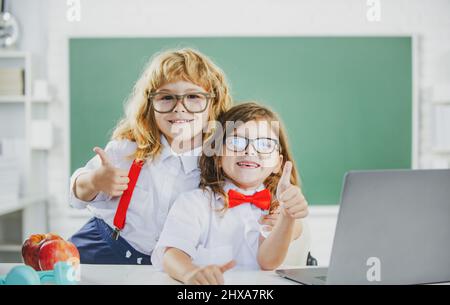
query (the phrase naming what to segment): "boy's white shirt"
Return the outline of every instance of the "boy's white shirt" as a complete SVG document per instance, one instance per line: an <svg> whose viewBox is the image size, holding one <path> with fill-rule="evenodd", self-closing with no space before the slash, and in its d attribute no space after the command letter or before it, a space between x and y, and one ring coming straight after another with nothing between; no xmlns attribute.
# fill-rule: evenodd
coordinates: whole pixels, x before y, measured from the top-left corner
<svg viewBox="0 0 450 305"><path fill-rule="evenodd" d="M235 268L250 269L260 269L257 259L257 254L259 245L260 229L259 219L266 212L250 203L244 203L227 210L224 214L219 211L223 206L224 202L220 195L213 195L209 189L206 191L198 189L182 194L177 198L169 213L159 240L152 255L152 263L157 269L162 270L163 255L168 246L180 249L191 257L195 265L202 266L213 264L223 264L233 259L237 263ZM247 191L238 188L228 180L224 187L225 192L232 189L246 195L251 195L264 189L264 184L255 190Z"/></svg>
<svg viewBox="0 0 450 305"><path fill-rule="evenodd" d="M161 154L154 159L145 162L135 186L126 217L126 224L120 235L137 250L145 254L151 255L164 225L165 220L170 208L179 194L183 192L198 188L200 176L200 171L198 167L198 160L202 150L201 146L182 154L173 152L165 137L161 136L162 149ZM89 203L76 198L73 189L76 178L83 173L100 167L101 163L99 156L95 156L83 167L76 170L70 178L70 206L81 209L87 208L95 217L103 219L110 227L114 228L113 221L120 197L113 197L101 192ZM126 158L136 150L136 143L128 140L113 140L107 144L105 151L113 165L118 168L129 170L133 160Z"/></svg>

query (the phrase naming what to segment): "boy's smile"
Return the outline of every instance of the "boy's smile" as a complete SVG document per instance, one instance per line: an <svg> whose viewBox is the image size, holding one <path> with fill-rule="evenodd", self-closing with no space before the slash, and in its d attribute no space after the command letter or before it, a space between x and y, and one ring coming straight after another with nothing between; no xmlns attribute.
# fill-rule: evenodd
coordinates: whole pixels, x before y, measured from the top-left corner
<svg viewBox="0 0 450 305"><path fill-rule="evenodd" d="M184 106L182 101L178 99L177 103L172 111L165 113L154 111L155 119L159 129L164 135L173 148L175 147L182 148L179 152L191 150L201 145L203 130L208 122L208 116L210 108L209 103L203 112L193 113L189 112ZM207 93L205 89L192 83L185 81L176 81L164 85L157 90L158 93L167 94L168 96L175 95L179 96L191 93Z"/></svg>
<svg viewBox="0 0 450 305"><path fill-rule="evenodd" d="M173 125L188 124L192 122L194 122L195 118L193 118L193 114L188 113L184 113L172 112L170 113L168 113L167 116L166 121Z"/></svg>
<svg viewBox="0 0 450 305"><path fill-rule="evenodd" d="M177 118L175 119L168 119L169 123L174 124L180 124L189 123L194 121L194 119L185 119Z"/></svg>

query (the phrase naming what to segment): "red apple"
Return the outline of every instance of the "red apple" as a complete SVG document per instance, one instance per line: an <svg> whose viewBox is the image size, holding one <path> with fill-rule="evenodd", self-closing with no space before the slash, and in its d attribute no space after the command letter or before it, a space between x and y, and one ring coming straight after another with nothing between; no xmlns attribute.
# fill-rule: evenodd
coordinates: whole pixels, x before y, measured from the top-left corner
<svg viewBox="0 0 450 305"><path fill-rule="evenodd" d="M68 261L73 264L79 264L80 256L78 250L74 244L70 242L63 240L51 240L44 243L41 247L39 253L39 265L41 270L52 270L55 263L62 261Z"/></svg>
<svg viewBox="0 0 450 305"><path fill-rule="evenodd" d="M52 233L46 234L34 234L29 237L23 244L22 249L22 257L25 264L30 266L39 272L41 270L39 264L39 255L40 249L44 243L50 240L62 240L62 238L56 234Z"/></svg>

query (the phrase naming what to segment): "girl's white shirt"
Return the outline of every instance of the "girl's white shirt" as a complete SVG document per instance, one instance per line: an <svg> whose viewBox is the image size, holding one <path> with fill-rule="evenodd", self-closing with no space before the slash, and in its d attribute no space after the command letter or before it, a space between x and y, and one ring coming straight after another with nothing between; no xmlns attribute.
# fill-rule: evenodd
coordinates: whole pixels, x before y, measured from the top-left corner
<svg viewBox="0 0 450 305"><path fill-rule="evenodd" d="M219 210L223 208L224 202L222 197L207 190L196 189L182 194L178 197L170 211L159 240L152 255L152 263L157 269L162 270L162 263L165 250L169 247L178 248L191 257L195 265L202 266L213 264L224 264L231 260L236 260L236 268L249 269L260 269L257 259L257 254L259 245L260 229L259 219L266 212L250 203L244 203L229 209L223 214ZM227 180L224 189L225 193L232 189L246 195L251 195L265 188L263 184L255 190L247 191L238 188Z"/></svg>

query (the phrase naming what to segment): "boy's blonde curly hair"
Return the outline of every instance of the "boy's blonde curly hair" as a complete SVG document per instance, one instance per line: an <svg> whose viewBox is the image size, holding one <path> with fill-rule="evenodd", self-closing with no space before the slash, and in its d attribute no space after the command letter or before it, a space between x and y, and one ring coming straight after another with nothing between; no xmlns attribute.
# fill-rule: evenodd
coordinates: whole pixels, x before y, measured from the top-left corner
<svg viewBox="0 0 450 305"><path fill-rule="evenodd" d="M188 48L164 51L153 56L137 81L126 103L125 110L125 115L116 126L112 136L116 140L127 139L136 142L137 150L129 157L138 160L142 160L158 155L163 147L160 141L161 134L156 122L152 105L148 100L148 94L154 92L166 83L180 81L188 81L202 87L215 96L212 100L208 121L213 121L231 106L232 101L224 72L218 67L206 56L196 50ZM210 130L204 138L208 138L215 130Z"/></svg>

